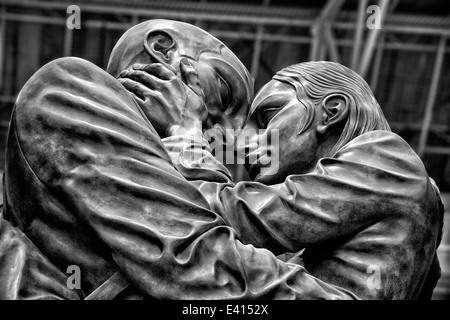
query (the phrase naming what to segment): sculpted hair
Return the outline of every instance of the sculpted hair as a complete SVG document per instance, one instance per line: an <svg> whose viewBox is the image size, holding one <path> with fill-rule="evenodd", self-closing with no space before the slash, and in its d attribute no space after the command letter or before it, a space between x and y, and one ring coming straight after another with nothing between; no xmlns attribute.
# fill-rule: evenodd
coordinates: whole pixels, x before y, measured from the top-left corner
<svg viewBox="0 0 450 320"><path fill-rule="evenodd" d="M309 115L304 124L302 131L306 130L311 124L314 118L314 108L321 105L322 101L330 94L341 94L347 98L349 105L349 114L343 130L339 139L332 151L332 156L346 144L353 139L367 132L375 130L380 130L391 131L390 127L385 118L383 113L370 88L364 79L355 72L344 66L338 63L323 61L309 62L292 65L281 70L272 79L291 84L295 88L298 100L306 107Z"/></svg>

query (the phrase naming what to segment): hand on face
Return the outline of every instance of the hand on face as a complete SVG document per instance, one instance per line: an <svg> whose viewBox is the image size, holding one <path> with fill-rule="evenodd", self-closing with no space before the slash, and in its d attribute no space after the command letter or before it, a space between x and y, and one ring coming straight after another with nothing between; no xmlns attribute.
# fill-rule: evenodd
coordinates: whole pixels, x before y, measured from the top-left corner
<svg viewBox="0 0 450 320"><path fill-rule="evenodd" d="M162 64L158 63L143 65L134 65L132 70L125 70L120 73L119 80L126 89L131 93L146 115L158 133L162 138L168 136L171 128L177 126L189 129L205 121L208 114L206 106L204 102L204 95L199 81L197 72L194 70L187 59L180 60L180 71L183 81L170 69Z"/></svg>
<svg viewBox="0 0 450 320"><path fill-rule="evenodd" d="M242 62L219 40L207 32L191 24L163 19L154 19L136 25L125 32L112 51L107 70L113 77L120 78L119 74L125 70L132 70L134 64L146 65L156 63L161 63L171 71L170 75L175 74L203 100L207 107L206 120L202 121L203 129L208 129L218 125L228 129L241 129L247 116L249 106L253 97L253 80ZM159 126L163 137L171 125L176 123L180 127L180 121L171 121L164 113L169 111L163 109L160 102L147 102L147 115L155 126ZM145 85L137 74L130 73L121 77L127 81L126 87L142 101L137 100L142 107L146 101L154 100L146 89L159 90ZM163 87L171 87L172 93L159 91L159 95L163 95L166 102L173 105L174 100L185 95L184 91L180 89L181 95L174 95L173 91L180 90L166 82ZM195 70L199 77L193 72L189 72L191 80L186 82L180 70L180 61L189 59L191 71ZM203 106L200 113L195 106L193 113L202 120L205 115ZM158 80L173 81L168 77L161 77L156 74ZM143 84L145 88L141 88L135 82ZM191 91L184 88L190 96ZM175 104L177 108L185 106ZM192 85L192 81L200 85ZM137 91L147 96L139 95ZM148 83L155 81L149 79Z"/></svg>

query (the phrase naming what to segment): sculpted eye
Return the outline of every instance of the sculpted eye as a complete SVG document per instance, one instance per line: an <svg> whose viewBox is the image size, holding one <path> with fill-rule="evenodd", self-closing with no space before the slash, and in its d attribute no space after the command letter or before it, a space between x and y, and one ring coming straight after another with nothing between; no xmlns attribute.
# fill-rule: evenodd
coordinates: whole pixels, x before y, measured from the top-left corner
<svg viewBox="0 0 450 320"><path fill-rule="evenodd" d="M261 120L263 124L267 125L271 120L281 109L279 108L268 108L263 112L261 116Z"/></svg>
<svg viewBox="0 0 450 320"><path fill-rule="evenodd" d="M268 105L261 110L259 119L259 123L262 128L266 128L267 126L274 117L289 103L287 102L283 104L279 104L278 106L274 105Z"/></svg>

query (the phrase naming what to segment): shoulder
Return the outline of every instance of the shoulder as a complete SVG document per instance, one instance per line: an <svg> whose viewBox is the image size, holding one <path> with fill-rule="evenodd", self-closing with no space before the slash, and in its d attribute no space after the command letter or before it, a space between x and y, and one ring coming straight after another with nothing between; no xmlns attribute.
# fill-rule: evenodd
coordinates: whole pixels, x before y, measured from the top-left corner
<svg viewBox="0 0 450 320"><path fill-rule="evenodd" d="M377 130L363 134L352 140L341 148L335 155L341 155L347 153L351 150L363 150L367 152L375 152L376 150L381 148L391 150L401 150L402 153L413 153L418 158L417 154L413 150L409 144L402 138L398 135L390 131Z"/></svg>
<svg viewBox="0 0 450 320"><path fill-rule="evenodd" d="M340 160L360 163L386 170L407 173L413 173L418 176L427 176L426 170L421 159L407 142L398 135L392 132L388 131L377 130L366 133L352 140L337 152L333 157Z"/></svg>

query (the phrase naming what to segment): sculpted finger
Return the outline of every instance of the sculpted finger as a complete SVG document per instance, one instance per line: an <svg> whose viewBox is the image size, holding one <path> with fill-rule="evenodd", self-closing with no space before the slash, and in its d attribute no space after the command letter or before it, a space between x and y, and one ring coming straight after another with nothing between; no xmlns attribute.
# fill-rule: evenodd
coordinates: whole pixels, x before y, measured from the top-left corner
<svg viewBox="0 0 450 320"><path fill-rule="evenodd" d="M145 65L137 64L133 65L133 69L135 70L139 70L144 71L149 74L154 76L162 80L170 80L176 77L176 73L174 69L169 69L170 66L166 66L160 63L152 63L154 64L149 64Z"/></svg>
<svg viewBox="0 0 450 320"><path fill-rule="evenodd" d="M164 108L168 110L170 109L170 105L166 102L168 101L164 98L164 96L161 92L153 90L148 90L146 93L146 101L147 103L151 102L156 103Z"/></svg>
<svg viewBox="0 0 450 320"><path fill-rule="evenodd" d="M144 71L136 70L125 70L121 72L120 77L123 78L128 78L140 83L151 89L156 89L160 88L163 84L163 80L160 79Z"/></svg>
<svg viewBox="0 0 450 320"><path fill-rule="evenodd" d="M118 80L129 92L133 93L141 99L144 100L146 96L151 89L150 89L146 86L138 82L128 78L119 78Z"/></svg>

